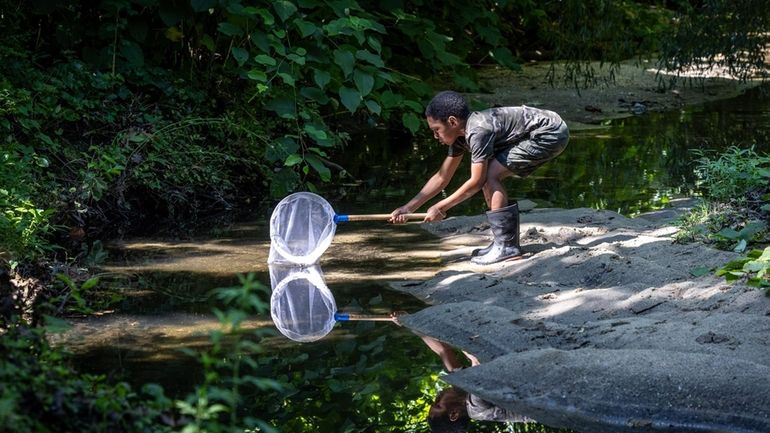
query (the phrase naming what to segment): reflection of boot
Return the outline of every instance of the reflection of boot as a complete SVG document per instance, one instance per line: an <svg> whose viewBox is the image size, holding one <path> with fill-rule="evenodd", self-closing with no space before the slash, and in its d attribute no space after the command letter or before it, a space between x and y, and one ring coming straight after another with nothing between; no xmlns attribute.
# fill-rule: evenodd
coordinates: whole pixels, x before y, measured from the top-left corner
<svg viewBox="0 0 770 433"><path fill-rule="evenodd" d="M491 264L521 255L519 241L519 218L518 205L515 201L513 204L503 208L490 211L486 213L494 238L491 248L484 254L480 254L470 260L477 264Z"/></svg>

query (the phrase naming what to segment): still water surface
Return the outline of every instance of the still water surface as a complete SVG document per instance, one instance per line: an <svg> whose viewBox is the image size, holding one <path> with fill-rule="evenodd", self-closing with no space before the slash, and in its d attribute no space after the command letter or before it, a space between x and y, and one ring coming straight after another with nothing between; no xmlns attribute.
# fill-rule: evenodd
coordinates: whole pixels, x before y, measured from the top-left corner
<svg viewBox="0 0 770 433"><path fill-rule="evenodd" d="M217 326L206 295L213 288L237 285L237 274L254 273L266 286L270 284L266 263L269 246L267 221L270 210L266 208L255 220L217 229L187 240L135 239L116 246L104 267L125 299L113 313L75 323L65 342L76 354L79 367L86 371L119 375L137 386L147 382L161 383L170 395L183 396L200 380L201 372L196 362L179 351L183 347L204 350L209 344L207 334ZM256 358L261 374L290 384L284 392L265 391L252 396L254 414L290 431L362 431L375 424L373 431L428 431L423 417L440 384L441 362L412 333L391 323L343 323L317 343L297 344L276 333L268 316L248 321L248 327L273 331L259 340L265 351ZM675 112L649 114L615 121L594 129L574 131L566 152L528 178L511 181L510 196L535 201L539 206L604 208L630 215L660 206L666 199L694 194L693 150L721 150L733 144L769 152L770 102L763 92L753 91L741 97ZM416 311L424 306L413 298L387 289L388 280L425 279L441 269L433 253L439 247L435 240L414 226L369 225L340 227L333 243L320 264L340 310L384 313L396 310ZM376 130L354 139L340 162L350 174L346 187L323 191L338 213L388 212L408 200L439 165L446 148L431 139L414 143ZM477 423L474 431L561 431L543 426L519 427ZM451 211L454 215L484 212L483 201L479 196ZM397 252L406 248L425 251L400 261ZM450 186L457 187L467 176L466 162ZM379 257L377 251L389 251L387 258Z"/></svg>

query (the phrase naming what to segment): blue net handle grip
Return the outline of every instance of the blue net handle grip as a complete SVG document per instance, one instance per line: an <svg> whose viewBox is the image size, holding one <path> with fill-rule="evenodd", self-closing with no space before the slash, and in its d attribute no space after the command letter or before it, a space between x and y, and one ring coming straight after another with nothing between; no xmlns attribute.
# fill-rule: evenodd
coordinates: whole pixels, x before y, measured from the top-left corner
<svg viewBox="0 0 770 433"><path fill-rule="evenodd" d="M337 321L393 321L395 320L394 316L389 314L387 315L362 314L352 313L348 313L336 312L334 315L334 319Z"/></svg>
<svg viewBox="0 0 770 433"><path fill-rule="evenodd" d="M361 214L359 215L334 215L334 223L346 222L359 221L387 221L391 216L391 214ZM427 215L427 213L412 213L408 214L402 214L409 219L418 219L423 220Z"/></svg>

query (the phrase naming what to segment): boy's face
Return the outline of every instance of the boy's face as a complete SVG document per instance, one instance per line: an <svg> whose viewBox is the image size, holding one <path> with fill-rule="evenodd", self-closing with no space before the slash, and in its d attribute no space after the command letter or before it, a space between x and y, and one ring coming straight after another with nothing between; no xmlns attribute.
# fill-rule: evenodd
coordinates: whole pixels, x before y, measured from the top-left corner
<svg viewBox="0 0 770 433"><path fill-rule="evenodd" d="M426 119L429 127L433 133L435 138L445 145L452 145L460 136L464 135L463 127L459 121L455 116L450 116L445 123L437 119L427 116Z"/></svg>

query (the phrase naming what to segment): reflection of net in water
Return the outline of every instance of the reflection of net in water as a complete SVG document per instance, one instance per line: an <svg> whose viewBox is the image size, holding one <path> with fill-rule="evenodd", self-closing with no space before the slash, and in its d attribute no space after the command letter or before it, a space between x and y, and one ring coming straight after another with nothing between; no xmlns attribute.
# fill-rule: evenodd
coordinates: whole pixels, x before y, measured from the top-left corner
<svg viewBox="0 0 770 433"><path fill-rule="evenodd" d="M273 291L271 297L271 316L276 326L283 335L295 341L302 342L309 342L317 340L328 334L332 329L335 323L334 315L337 309L333 295L324 282L320 269L316 266L304 268L277 268L270 266L271 280L278 277L277 273L283 273L278 284L273 284Z"/></svg>
<svg viewBox="0 0 770 433"><path fill-rule="evenodd" d="M394 315L370 315L338 312L333 294L326 285L320 267L316 265L307 267L289 267L269 265L272 291L270 304L271 316L278 330L289 339L299 342L311 342L321 339L331 331L337 321L365 320L370 321L394 321Z"/></svg>

